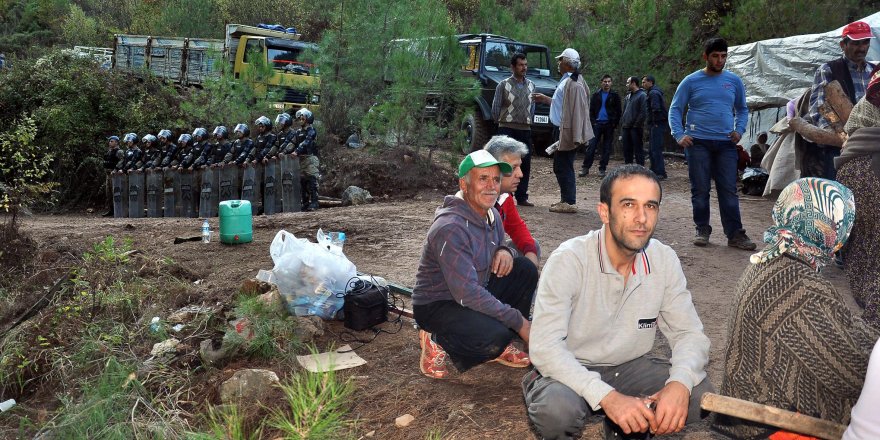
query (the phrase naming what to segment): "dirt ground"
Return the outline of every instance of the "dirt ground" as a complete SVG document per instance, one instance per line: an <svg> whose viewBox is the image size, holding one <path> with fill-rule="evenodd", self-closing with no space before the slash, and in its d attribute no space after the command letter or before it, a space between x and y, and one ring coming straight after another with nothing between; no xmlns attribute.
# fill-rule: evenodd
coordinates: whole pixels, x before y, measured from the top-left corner
<svg viewBox="0 0 880 440"><path fill-rule="evenodd" d="M133 238L133 247L157 258L168 257L203 279L193 303L231 302L242 282L262 269L272 269L268 245L280 228L313 240L317 229L344 231L347 235L344 252L360 271L377 275L399 284L412 286L424 238L447 185L418 192L407 198L381 197L403 188L365 188L378 196L375 204L327 209L314 212L254 217L254 243L235 246L196 242L173 244L175 236L198 235L201 222L196 219L108 219L92 214L29 217L22 225L37 243L39 253L65 241L70 253L81 252L108 235ZM520 383L525 371L490 363L444 381L433 381L419 374L417 333L411 320L406 320L397 334L380 334L374 341L356 351L368 364L341 373L355 382L357 387L349 418L355 419L354 439L375 431L372 438L401 439L447 438L452 439L533 439L538 437L526 418ZM708 369L711 382L720 386L728 318L737 281L751 253L726 247L713 195L712 224L716 231L708 248L694 248L689 188L685 164L676 162L668 166L670 178L665 183L661 215L655 237L678 251L697 308L712 344ZM530 194L536 206L519 208L546 256L563 241L601 226L596 210L600 178L594 174L578 179L578 214L548 213L548 206L560 199L550 158L534 158ZM740 197L744 227L756 242L770 222L772 201L753 197ZM697 439L720 438L700 422L677 438ZM842 270L832 267L824 271L841 293L849 293ZM321 343L341 345L335 335L346 329L339 322L328 324L329 331ZM595 417L584 430L583 438L601 438L601 422ZM408 428L395 428L394 418L409 413L416 418ZM211 219L212 229L217 232L217 219ZM667 350L660 340L658 352ZM392 323L383 327L393 331Z"/></svg>

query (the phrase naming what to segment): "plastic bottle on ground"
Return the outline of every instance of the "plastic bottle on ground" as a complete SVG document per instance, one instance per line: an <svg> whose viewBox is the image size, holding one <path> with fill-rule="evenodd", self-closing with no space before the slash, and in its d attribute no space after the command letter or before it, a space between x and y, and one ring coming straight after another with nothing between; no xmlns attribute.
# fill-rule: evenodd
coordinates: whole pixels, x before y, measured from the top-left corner
<svg viewBox="0 0 880 440"><path fill-rule="evenodd" d="M211 231L209 223L207 219L204 219L201 229L202 231L202 242L205 243L210 243L211 235Z"/></svg>

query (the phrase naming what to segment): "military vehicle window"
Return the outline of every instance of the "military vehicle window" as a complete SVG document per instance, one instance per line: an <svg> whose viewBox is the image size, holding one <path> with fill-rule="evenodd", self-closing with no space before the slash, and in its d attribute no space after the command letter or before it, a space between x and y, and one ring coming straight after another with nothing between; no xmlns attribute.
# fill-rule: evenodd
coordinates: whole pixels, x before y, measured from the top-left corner
<svg viewBox="0 0 880 440"><path fill-rule="evenodd" d="M261 45L259 40L253 39L249 39L246 44L245 50L244 62L247 63L258 60L262 53Z"/></svg>
<svg viewBox="0 0 880 440"><path fill-rule="evenodd" d="M302 60L303 56L303 50L299 49L278 48L268 47L268 57L271 64L274 69L290 73L302 75L310 75L313 65Z"/></svg>
<svg viewBox="0 0 880 440"><path fill-rule="evenodd" d="M520 52L526 54L529 63L528 74L532 75L549 76L551 72L547 63L546 48L538 46L532 46L516 43L506 43L493 42L487 43L486 52L486 70L493 71L510 72L510 60L514 53Z"/></svg>
<svg viewBox="0 0 880 440"><path fill-rule="evenodd" d="M479 55L479 47L476 45L470 45L465 47L465 50L468 61L468 64L464 68L467 70L475 70L479 69L480 62Z"/></svg>

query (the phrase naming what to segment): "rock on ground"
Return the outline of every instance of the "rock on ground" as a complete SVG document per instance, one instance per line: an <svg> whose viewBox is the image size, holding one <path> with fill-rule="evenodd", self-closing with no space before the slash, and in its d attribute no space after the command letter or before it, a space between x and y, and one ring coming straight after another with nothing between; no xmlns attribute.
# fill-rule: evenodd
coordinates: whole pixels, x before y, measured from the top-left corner
<svg viewBox="0 0 880 440"><path fill-rule="evenodd" d="M344 190L341 198L343 206L366 204L372 202L373 198L367 190L354 186L350 186Z"/></svg>
<svg viewBox="0 0 880 440"><path fill-rule="evenodd" d="M268 397L274 386L279 383L279 379L276 373L270 370L256 369L243 369L235 372L233 376L220 385L220 398L223 403L248 402L256 402L264 400Z"/></svg>

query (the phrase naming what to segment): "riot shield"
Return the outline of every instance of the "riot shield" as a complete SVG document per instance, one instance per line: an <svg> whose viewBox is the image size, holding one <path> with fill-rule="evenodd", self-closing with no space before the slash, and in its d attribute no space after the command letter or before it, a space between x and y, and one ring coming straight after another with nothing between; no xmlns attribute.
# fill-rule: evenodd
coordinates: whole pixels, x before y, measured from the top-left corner
<svg viewBox="0 0 880 440"><path fill-rule="evenodd" d="M239 172L237 165L233 164L227 164L220 167L219 178L219 201L234 200L239 199L240 191L238 182Z"/></svg>
<svg viewBox="0 0 880 440"><path fill-rule="evenodd" d="M256 209L255 188L255 164L247 163L244 168L242 174L241 195L240 200L248 200L254 210Z"/></svg>
<svg viewBox="0 0 880 440"><path fill-rule="evenodd" d="M123 218L128 216L128 191L127 176L122 173L118 173L114 172L111 179L113 195L113 202L114 218Z"/></svg>
<svg viewBox="0 0 880 440"><path fill-rule="evenodd" d="M261 162L253 166L254 170L254 196L253 200L252 209L255 214L262 212L262 203L263 205L262 196L262 188L263 182L264 166Z"/></svg>
<svg viewBox="0 0 880 440"><path fill-rule="evenodd" d="M301 211L301 198L299 158L288 154L281 156L280 160L281 168L282 212L297 212Z"/></svg>
<svg viewBox="0 0 880 440"><path fill-rule="evenodd" d="M198 188L198 184L193 180L197 180L192 170L181 169L179 172L180 208L179 216L191 218L195 216L194 201L197 194L194 188Z"/></svg>
<svg viewBox="0 0 880 440"><path fill-rule="evenodd" d="M161 170L151 170L146 170L146 193L147 215L149 218L161 217L162 211L162 185L163 175Z"/></svg>
<svg viewBox="0 0 880 440"><path fill-rule="evenodd" d="M276 213L276 190L275 186L276 178L276 170L277 158L270 158L264 168L264 176L263 207L265 215L271 215Z"/></svg>
<svg viewBox="0 0 880 440"><path fill-rule="evenodd" d="M179 171L169 168L163 172L164 203L163 216L166 217L175 217L179 216L179 212L178 207L180 182L179 177Z"/></svg>
<svg viewBox="0 0 880 440"><path fill-rule="evenodd" d="M217 181L216 177L220 171L205 166L199 173L201 177L200 182L200 191L198 215L202 218L213 217L211 208L216 205L213 201L217 194Z"/></svg>
<svg viewBox="0 0 880 440"><path fill-rule="evenodd" d="M142 218L144 214L145 186L145 177L143 171L131 171L128 176L128 180L129 218Z"/></svg>
<svg viewBox="0 0 880 440"><path fill-rule="evenodd" d="M219 186L219 182L221 170L220 168L212 168L209 174L204 175L210 179L211 185L214 190L210 195L210 205L208 210L210 217L214 217L218 216L220 196Z"/></svg>

